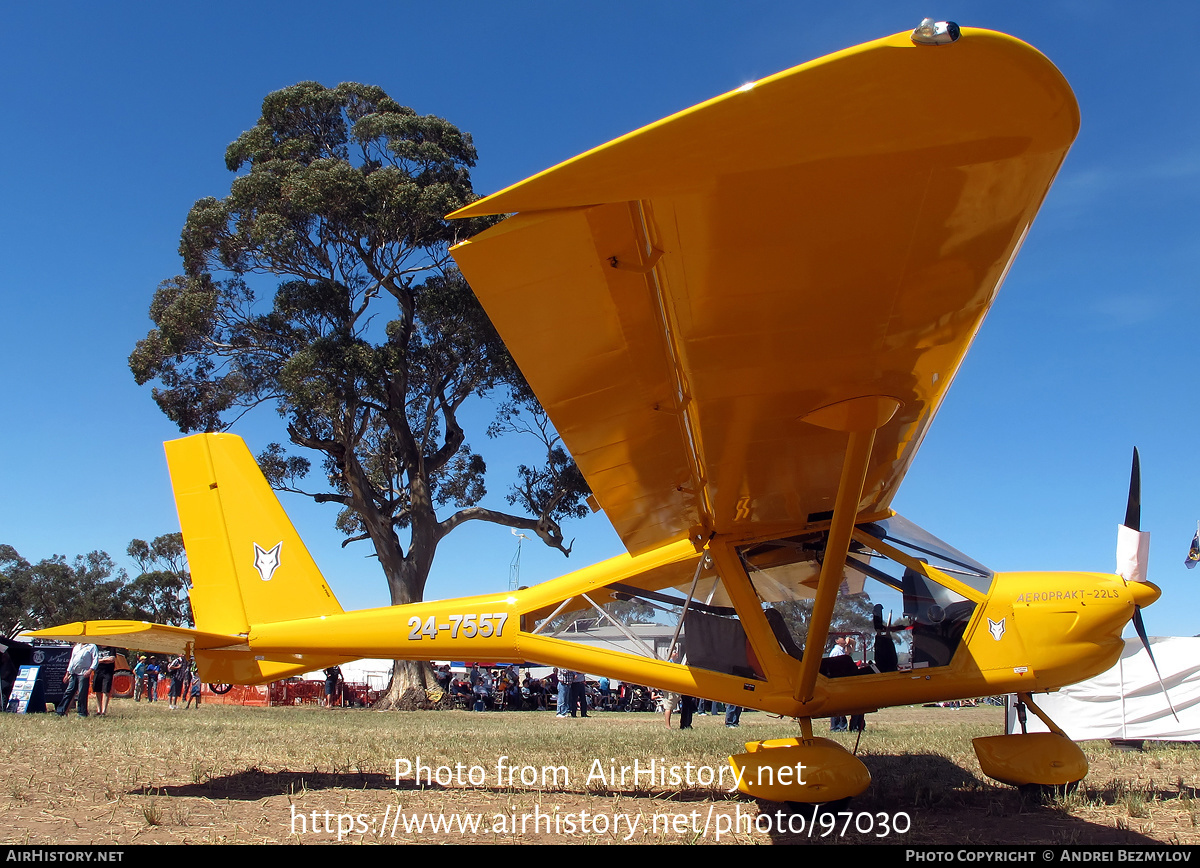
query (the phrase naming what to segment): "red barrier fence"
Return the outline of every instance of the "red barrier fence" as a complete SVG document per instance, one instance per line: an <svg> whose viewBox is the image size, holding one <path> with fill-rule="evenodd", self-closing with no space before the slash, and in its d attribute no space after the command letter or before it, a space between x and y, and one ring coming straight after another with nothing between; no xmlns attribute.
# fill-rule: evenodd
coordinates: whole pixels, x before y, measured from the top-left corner
<svg viewBox="0 0 1200 868"><path fill-rule="evenodd" d="M310 704L321 704L324 699L324 681L281 681L265 685L250 686L234 685L226 693L215 693L209 684L202 685L202 699L203 703L255 706L296 706ZM342 684L343 695L340 702L348 706L364 707L373 703L382 693L362 684Z"/></svg>

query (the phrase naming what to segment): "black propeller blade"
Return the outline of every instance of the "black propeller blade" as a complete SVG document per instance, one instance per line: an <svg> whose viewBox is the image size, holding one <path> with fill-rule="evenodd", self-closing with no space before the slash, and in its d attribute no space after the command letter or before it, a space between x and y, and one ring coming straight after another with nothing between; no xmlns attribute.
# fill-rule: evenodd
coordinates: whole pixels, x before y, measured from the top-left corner
<svg viewBox="0 0 1200 868"><path fill-rule="evenodd" d="M1124 525L1135 531L1140 531L1141 502L1140 491L1140 463L1138 450L1135 446L1133 453L1133 457L1126 513Z"/></svg>
<svg viewBox="0 0 1200 868"><path fill-rule="evenodd" d="M1138 449L1134 447L1129 489L1124 526L1140 533L1141 503L1140 464ZM1179 720L1162 680L1160 671L1151 649L1140 606L1135 604L1132 622L1135 630L1152 663L1165 697L1175 719Z"/></svg>

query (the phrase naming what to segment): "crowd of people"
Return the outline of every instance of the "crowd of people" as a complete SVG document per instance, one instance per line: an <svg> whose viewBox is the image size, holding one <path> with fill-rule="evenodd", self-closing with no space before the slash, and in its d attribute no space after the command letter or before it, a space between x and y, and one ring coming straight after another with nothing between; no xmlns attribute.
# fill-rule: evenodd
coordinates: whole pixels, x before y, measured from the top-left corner
<svg viewBox="0 0 1200 868"><path fill-rule="evenodd" d="M614 687L607 676L589 681L585 672L554 668L544 677L534 677L527 669L522 676L516 664L489 668L476 663L461 672L454 672L447 663L437 668L438 685L456 701L458 707L476 711L533 710L554 710L556 719L587 718L591 710L622 711L649 711L663 714L668 728L673 712L680 711L680 729L690 729L692 716L721 713L716 702L696 699L623 681ZM721 705L728 727L737 727L740 722L741 707Z"/></svg>
<svg viewBox="0 0 1200 868"><path fill-rule="evenodd" d="M725 726L738 727L741 708L621 681L615 687L607 676L591 681L584 672L555 668L543 677L534 677L528 669L522 674L516 664L488 668L477 663L455 673L447 663L435 668L438 685L455 700L458 707L477 711L500 710L554 710L556 719L587 718L590 710L658 712L669 729L673 715L678 712L680 729L691 729L693 716L725 713ZM116 650L87 643L74 644L63 680L65 690L54 711L64 717L73 703L79 716L89 716L89 693L96 695L95 714L102 717L108 713L117 658ZM132 668L134 701L161 702L162 682L167 681L166 701L170 710L199 707L201 700L201 679L193 662L180 655L169 657L141 653ZM324 707L333 708L345 687L341 667L334 666L324 671Z"/></svg>
<svg viewBox="0 0 1200 868"><path fill-rule="evenodd" d="M65 716L74 703L78 717L89 717L89 694L94 695L96 702L95 715L106 716L109 712L118 655L114 649L87 643L78 643L73 646L63 678L64 692L55 709L59 716ZM201 700L201 679L193 663L182 656L171 657L164 662L156 657L140 655L132 670L134 682L134 700L140 702L144 696L150 703L159 699L159 680L164 677L169 680L167 701L170 709L199 707Z"/></svg>
<svg viewBox="0 0 1200 868"><path fill-rule="evenodd" d="M554 682L557 672L546 679L533 678L527 670L522 678L516 665L492 668L482 667L476 662L467 672L453 673L449 665L442 665L437 670L437 680L440 687L455 700L457 705L478 711L493 710L531 710L547 708L546 695L556 689Z"/></svg>
<svg viewBox="0 0 1200 868"><path fill-rule="evenodd" d="M492 668L484 667L476 663L464 672L454 673L448 664L437 669L437 680L442 689L456 700L456 704L476 711L497 710L544 710L554 707L557 717L586 716L589 708L619 709L623 697L627 703L632 690L619 693L610 689L610 680L604 676L597 682L588 682L584 673L555 668L546 677L535 677L527 670L522 676L516 664Z"/></svg>
<svg viewBox="0 0 1200 868"><path fill-rule="evenodd" d="M149 702L156 702L159 698L159 682L164 678L168 680L168 707L172 710L178 709L182 701L184 709L192 707L193 702L198 709L201 701L201 679L194 664L182 656L174 656L164 662L160 659L141 654L133 669L134 681L134 699L139 702L144 695Z"/></svg>

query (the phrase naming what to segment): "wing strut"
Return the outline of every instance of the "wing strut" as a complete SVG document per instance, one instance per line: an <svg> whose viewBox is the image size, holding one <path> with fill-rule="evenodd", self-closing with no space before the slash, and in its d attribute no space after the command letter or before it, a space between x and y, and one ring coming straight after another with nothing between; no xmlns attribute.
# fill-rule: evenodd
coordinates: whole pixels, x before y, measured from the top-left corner
<svg viewBox="0 0 1200 868"><path fill-rule="evenodd" d="M797 701L805 704L813 698L816 680L857 516L876 431L890 420L899 407L899 401L883 396L867 396L846 401L808 413L802 421L833 430L847 432L849 436L808 634L799 678L794 696Z"/></svg>

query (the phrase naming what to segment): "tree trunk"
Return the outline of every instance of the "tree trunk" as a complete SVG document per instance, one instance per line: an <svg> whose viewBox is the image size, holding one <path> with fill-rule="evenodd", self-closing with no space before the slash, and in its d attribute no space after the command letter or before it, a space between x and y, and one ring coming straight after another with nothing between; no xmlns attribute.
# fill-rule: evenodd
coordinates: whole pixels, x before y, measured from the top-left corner
<svg viewBox="0 0 1200 868"><path fill-rule="evenodd" d="M427 691L437 685L432 667L428 661L395 660L391 682L385 694L378 699L373 707L377 710L396 710L405 711L429 709L439 706L429 698Z"/></svg>
<svg viewBox="0 0 1200 868"><path fill-rule="evenodd" d="M384 566L393 605L401 605L421 601L436 542L430 543L428 527L414 521L413 540L407 556L397 559L394 551L390 551L388 561L380 558ZM430 699L429 693L438 687L430 661L395 660L391 682L387 691L373 706L379 710L419 710L437 707L439 703ZM389 539L383 533L380 538Z"/></svg>

